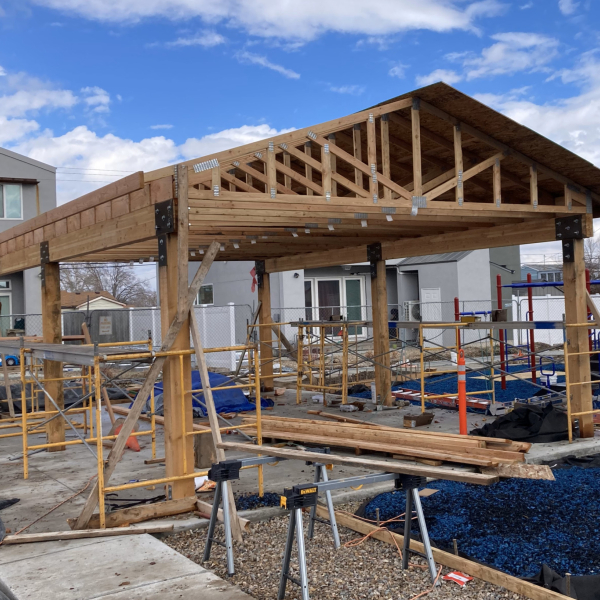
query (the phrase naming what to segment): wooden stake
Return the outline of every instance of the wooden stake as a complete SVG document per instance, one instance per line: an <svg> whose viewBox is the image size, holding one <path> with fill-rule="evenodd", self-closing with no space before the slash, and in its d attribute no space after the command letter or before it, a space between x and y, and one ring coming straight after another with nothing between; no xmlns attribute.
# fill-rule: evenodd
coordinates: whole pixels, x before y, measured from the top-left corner
<svg viewBox="0 0 600 600"><path fill-rule="evenodd" d="M222 441L220 430L207 368L196 317L192 308L190 312L190 329L192 337L198 370L202 384L203 395L212 433L213 442L215 446L217 459L220 462L225 460L225 451L218 446ZM238 519L237 512L233 495L232 486L228 485L229 502L232 534L235 539L240 542L242 541L242 534ZM256 402L261 402L259 397Z"/></svg>

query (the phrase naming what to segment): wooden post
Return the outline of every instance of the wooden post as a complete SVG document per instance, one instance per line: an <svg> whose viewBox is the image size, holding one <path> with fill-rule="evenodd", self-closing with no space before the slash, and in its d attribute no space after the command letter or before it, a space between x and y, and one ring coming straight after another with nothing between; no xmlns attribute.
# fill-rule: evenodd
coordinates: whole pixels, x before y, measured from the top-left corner
<svg viewBox="0 0 600 600"><path fill-rule="evenodd" d="M58 344L62 343L61 310L60 277L59 263L44 263L42 267L42 311L43 339L44 343ZM62 378L63 374L62 362L43 360L44 386L46 390L60 408L64 409L63 381L46 381L50 379ZM63 418L57 418L46 424L47 442L52 443L65 441L65 424ZM57 410L45 395L45 410L50 411ZM48 448L48 452L53 452L65 450L64 445Z"/></svg>
<svg viewBox="0 0 600 600"><path fill-rule="evenodd" d="M267 151L267 157L265 167L267 171L268 185L267 193L269 193L273 197L277 194L277 173L276 166L277 164L273 142L270 142Z"/></svg>
<svg viewBox="0 0 600 600"><path fill-rule="evenodd" d="M422 174L421 151L420 113L420 103L419 99L414 99L411 111L412 137L413 169L413 179L414 181L413 194L418 197L422 196Z"/></svg>
<svg viewBox="0 0 600 600"><path fill-rule="evenodd" d="M335 174L337 166L336 161L336 156L331 153L330 158L331 170ZM334 180L332 180L331 185L331 196L338 196L337 186L337 182ZM336 137L334 133L328 135L328 140L331 145L336 145Z"/></svg>
<svg viewBox="0 0 600 600"><path fill-rule="evenodd" d="M353 126L353 145L354 157L358 160L362 162L362 150L361 129L361 125L362 124L358 123ZM361 170L355 167L355 183L358 187L363 188L363 174Z"/></svg>
<svg viewBox="0 0 600 600"><path fill-rule="evenodd" d="M584 239L568 240L572 248L572 261L563 261L563 270L567 343L570 352L576 353L588 351L588 330L584 327L570 328L569 324L585 323L587 319L587 295L584 256ZM582 412L593 410L591 385L574 385L570 387L571 393L571 412ZM591 380L590 363L589 355L570 356L569 363L570 382L575 383ZM575 418L579 419L581 438L594 437L594 428L592 415L583 415Z"/></svg>
<svg viewBox="0 0 600 600"><path fill-rule="evenodd" d="M331 160L331 153L329 149L329 142L321 148L321 167L322 181L323 193L326 197L328 193L331 195L332 189L332 179L331 175L332 171Z"/></svg>
<svg viewBox="0 0 600 600"><path fill-rule="evenodd" d="M178 356L167 357L163 370L164 430L166 477L184 475L184 459L190 473L194 463L193 440L191 436L184 436L183 431L191 431L193 422L191 394L184 391L191 390L191 360L189 356L183 356L183 382L181 377L180 360ZM167 259L169 266L159 266L159 288L161 311L161 328L163 340L173 319L177 317L179 299L178 246L178 234L167 234ZM176 499L194 495L194 480L189 479L170 483L171 494L167 494L167 499ZM171 349L176 350L185 350L190 348L189 317L186 317ZM185 424L181 403L185 394Z"/></svg>
<svg viewBox="0 0 600 600"><path fill-rule="evenodd" d="M256 364L260 364L260 375L263 386L266 391L273 391L273 360L272 331L271 327L263 327L258 328L259 332L260 346L259 344L260 357ZM264 272L264 261L256 261L256 269L258 284L258 300L260 304L259 317L259 325L271 323L271 310L270 281L269 274Z"/></svg>
<svg viewBox="0 0 600 600"><path fill-rule="evenodd" d="M456 202L460 205L462 205L464 200L464 187L462 179L464 169L463 162L462 141L462 137L460 125L454 125L454 144L455 166L455 175L457 179L456 194Z"/></svg>
<svg viewBox="0 0 600 600"><path fill-rule="evenodd" d="M368 246L368 257L371 267L371 280L372 314L374 347L375 373L376 392L385 406L391 406L393 401L391 394L391 379L389 345L386 273L385 261L381 258L381 244L373 244Z"/></svg>
<svg viewBox="0 0 600 600"><path fill-rule="evenodd" d="M538 205L538 176L537 167L533 164L530 168L530 202L532 206L537 207Z"/></svg>
<svg viewBox="0 0 600 600"><path fill-rule="evenodd" d="M367 123L367 145L368 165L371 170L371 175L369 178L369 190L374 202L377 201L378 192L377 171L377 151L375 118L373 114L370 114Z"/></svg>
<svg viewBox="0 0 600 600"><path fill-rule="evenodd" d="M309 164L305 164L305 176L308 180L313 181L313 177L312 168ZM311 141L306 141L304 144L304 151L307 156L311 157ZM306 188L306 193L309 197L313 195L313 190L310 188Z"/></svg>
<svg viewBox="0 0 600 600"><path fill-rule="evenodd" d="M386 178L391 178L390 156L389 135L389 118L387 114L383 114L380 121L381 129L381 145L382 167L382 173ZM384 199L388 200L392 200L392 193L390 189L384 186L383 193Z"/></svg>
<svg viewBox="0 0 600 600"><path fill-rule="evenodd" d="M499 207L501 206L502 197L501 188L501 171L500 160L496 158L493 168L493 199L496 206Z"/></svg>

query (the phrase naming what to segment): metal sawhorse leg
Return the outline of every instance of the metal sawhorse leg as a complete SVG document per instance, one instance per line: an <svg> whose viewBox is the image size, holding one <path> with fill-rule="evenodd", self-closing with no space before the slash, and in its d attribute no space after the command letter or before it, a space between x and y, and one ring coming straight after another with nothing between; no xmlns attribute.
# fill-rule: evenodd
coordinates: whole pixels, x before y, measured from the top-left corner
<svg viewBox="0 0 600 600"><path fill-rule="evenodd" d="M396 481L396 487L402 489L406 494L406 502L403 549L402 558L402 568L407 570L410 553L420 556L426 559L430 573L432 583L435 583L437 574L435 563L432 553L431 547L418 489L426 485L426 479L422 477L410 475L401 475ZM425 552L423 553L410 549L412 519L413 511L413 506L417 515L421 537Z"/></svg>
<svg viewBox="0 0 600 600"><path fill-rule="evenodd" d="M288 580L300 587L302 600L309 600L308 580L304 539L302 508L315 507L318 499L318 488L313 484L303 484L284 490L284 494L281 498L281 504L290 511L290 516L279 587L277 599L283 600ZM294 540L296 536L298 555L298 563L300 575L300 580L290 576L290 561Z"/></svg>
<svg viewBox="0 0 600 600"><path fill-rule="evenodd" d="M228 576L234 575L234 562L230 515L229 508L228 481L238 479L242 462L238 460L228 460L213 464L208 474L208 478L216 483L216 486L203 559L204 563L209 560L213 542L226 547L227 565ZM218 518L218 511L222 500L222 510L225 535L225 543L219 541L214 539L214 534Z"/></svg>

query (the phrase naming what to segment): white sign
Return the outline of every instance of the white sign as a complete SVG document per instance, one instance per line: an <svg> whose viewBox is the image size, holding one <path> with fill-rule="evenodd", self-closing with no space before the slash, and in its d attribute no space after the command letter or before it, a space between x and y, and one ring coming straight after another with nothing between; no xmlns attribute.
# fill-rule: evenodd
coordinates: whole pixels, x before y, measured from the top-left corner
<svg viewBox="0 0 600 600"><path fill-rule="evenodd" d="M103 336L108 335L112 335L112 316L99 316L99 335Z"/></svg>

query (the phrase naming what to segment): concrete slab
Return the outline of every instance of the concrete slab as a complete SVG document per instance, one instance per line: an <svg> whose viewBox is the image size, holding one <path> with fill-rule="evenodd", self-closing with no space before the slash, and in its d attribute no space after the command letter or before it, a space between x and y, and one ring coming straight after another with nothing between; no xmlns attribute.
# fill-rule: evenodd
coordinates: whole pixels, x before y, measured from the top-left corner
<svg viewBox="0 0 600 600"><path fill-rule="evenodd" d="M38 598L51 598L55 600L89 600L101 598L128 599L178 598L184 600L208 597L220 600L249 600L249 596L148 534L142 535L49 542L6 546L0 547L0 587L11 600Z"/></svg>
<svg viewBox="0 0 600 600"><path fill-rule="evenodd" d="M525 456L527 463L534 464L539 464L546 461L551 461L570 456L582 457L600 453L600 437L581 439L573 441L570 445L568 441L555 442L544 444L533 444L530 450Z"/></svg>

